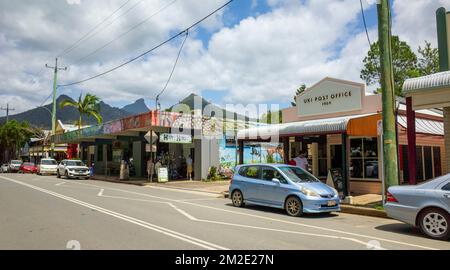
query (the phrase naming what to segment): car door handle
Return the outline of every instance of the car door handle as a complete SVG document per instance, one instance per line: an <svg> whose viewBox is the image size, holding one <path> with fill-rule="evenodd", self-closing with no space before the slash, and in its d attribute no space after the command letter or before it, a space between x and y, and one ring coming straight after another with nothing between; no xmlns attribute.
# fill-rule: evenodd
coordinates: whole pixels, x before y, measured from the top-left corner
<svg viewBox="0 0 450 270"><path fill-rule="evenodd" d="M450 194L444 194L443 196L446 198L450 198Z"/></svg>

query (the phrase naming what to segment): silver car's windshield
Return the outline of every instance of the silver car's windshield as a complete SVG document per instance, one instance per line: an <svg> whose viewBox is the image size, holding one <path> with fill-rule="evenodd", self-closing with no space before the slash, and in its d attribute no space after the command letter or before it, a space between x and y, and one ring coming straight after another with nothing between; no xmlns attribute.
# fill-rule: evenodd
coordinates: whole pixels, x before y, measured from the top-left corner
<svg viewBox="0 0 450 270"><path fill-rule="evenodd" d="M81 161L73 160L69 160L66 162L67 166L85 166L83 162Z"/></svg>
<svg viewBox="0 0 450 270"><path fill-rule="evenodd" d="M41 165L55 165L58 163L54 160L41 160Z"/></svg>
<svg viewBox="0 0 450 270"><path fill-rule="evenodd" d="M285 166L287 167L279 167L280 170L287 176L288 176L290 180L297 183L308 182L319 182L319 180L310 174L300 168L296 167L291 167Z"/></svg>
<svg viewBox="0 0 450 270"><path fill-rule="evenodd" d="M22 162L21 161L13 160L12 159L11 164L22 164Z"/></svg>

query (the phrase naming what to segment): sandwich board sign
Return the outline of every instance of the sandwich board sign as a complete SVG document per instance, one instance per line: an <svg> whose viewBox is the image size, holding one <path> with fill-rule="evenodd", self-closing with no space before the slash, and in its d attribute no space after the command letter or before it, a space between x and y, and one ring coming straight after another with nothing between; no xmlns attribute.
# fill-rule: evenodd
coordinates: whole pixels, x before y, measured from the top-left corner
<svg viewBox="0 0 450 270"><path fill-rule="evenodd" d="M158 182L168 182L168 169L166 168L159 168L158 173Z"/></svg>

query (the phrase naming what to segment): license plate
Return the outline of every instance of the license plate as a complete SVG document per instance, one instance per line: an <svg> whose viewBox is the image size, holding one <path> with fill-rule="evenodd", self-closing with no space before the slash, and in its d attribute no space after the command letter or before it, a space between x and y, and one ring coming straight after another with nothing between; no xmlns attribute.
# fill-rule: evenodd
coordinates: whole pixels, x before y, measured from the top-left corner
<svg viewBox="0 0 450 270"><path fill-rule="evenodd" d="M336 202L334 201L328 201L327 204L327 206L332 207L330 206L335 206L336 204Z"/></svg>

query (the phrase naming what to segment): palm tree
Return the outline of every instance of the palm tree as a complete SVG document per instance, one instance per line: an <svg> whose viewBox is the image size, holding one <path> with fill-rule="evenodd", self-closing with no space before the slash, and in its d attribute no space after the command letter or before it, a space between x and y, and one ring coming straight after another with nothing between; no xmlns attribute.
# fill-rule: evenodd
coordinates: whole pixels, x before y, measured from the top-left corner
<svg viewBox="0 0 450 270"><path fill-rule="evenodd" d="M82 100L82 94L80 94L78 101L76 101L69 99L64 100L60 102L60 107L61 109L67 106L71 106L77 108L80 114L79 119L76 123L81 130L82 124L82 117L85 113L88 117L92 116L97 119L98 124L101 124L103 120L102 116L100 114L100 105L99 107L100 98L95 95L90 94L86 94Z"/></svg>

